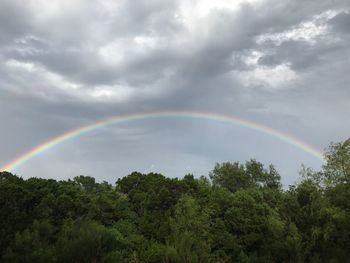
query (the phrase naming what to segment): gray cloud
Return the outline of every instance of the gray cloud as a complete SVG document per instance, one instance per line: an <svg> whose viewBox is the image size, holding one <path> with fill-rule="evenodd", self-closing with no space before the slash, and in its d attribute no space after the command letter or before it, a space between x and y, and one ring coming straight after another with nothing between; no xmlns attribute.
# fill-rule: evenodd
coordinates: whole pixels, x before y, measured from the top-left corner
<svg viewBox="0 0 350 263"><path fill-rule="evenodd" d="M350 14L345 12L342 12L330 20L330 24L335 28L333 29L338 30L342 33L349 34L350 32Z"/></svg>
<svg viewBox="0 0 350 263"><path fill-rule="evenodd" d="M347 119L350 97L348 69L350 65L349 24L349 1L278 1L274 0L233 2L187 1L73 1L26 1L2 0L0 4L0 118L2 125L0 132L0 164L4 164L29 149L63 132L108 116L136 112L171 110L188 110L216 112L248 119L296 136L322 150L329 142L345 139L350 131ZM173 119L158 121L144 121L109 127L58 147L23 165L18 171L25 176L49 174L55 177L73 176L78 173L88 173L104 180L111 180L132 170L157 170L176 177L188 172L202 174L212 168L215 162L240 160L255 157L266 163L273 162L284 172L284 183L291 183L296 179L297 171L301 163L319 168L321 163L301 151L263 135L237 127L206 121Z"/></svg>

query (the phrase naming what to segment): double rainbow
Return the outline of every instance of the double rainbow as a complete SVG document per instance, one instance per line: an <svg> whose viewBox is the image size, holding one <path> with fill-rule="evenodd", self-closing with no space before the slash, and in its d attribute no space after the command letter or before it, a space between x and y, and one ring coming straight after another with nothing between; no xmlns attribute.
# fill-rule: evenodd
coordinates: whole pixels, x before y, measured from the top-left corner
<svg viewBox="0 0 350 263"><path fill-rule="evenodd" d="M135 113L110 117L69 131L51 139L23 154L17 158L1 167L0 171L11 171L18 167L18 166L57 145L79 136L81 136L91 131L110 125L133 121L151 119L168 118L172 117L181 118L200 119L228 123L251 129L271 136L284 142L294 146L310 154L320 160L324 161L323 155L321 151L289 134L283 133L274 129L255 122L243 119L233 116L207 112L183 111L163 111L161 112Z"/></svg>

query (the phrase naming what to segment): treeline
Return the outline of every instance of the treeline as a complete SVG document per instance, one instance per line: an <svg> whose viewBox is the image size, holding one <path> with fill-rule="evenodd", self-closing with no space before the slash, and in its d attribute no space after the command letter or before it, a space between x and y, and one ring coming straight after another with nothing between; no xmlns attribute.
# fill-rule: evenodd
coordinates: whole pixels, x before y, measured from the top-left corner
<svg viewBox="0 0 350 263"><path fill-rule="evenodd" d="M331 144L325 155L327 161L322 170L317 172L304 167L300 182L286 190L282 189L278 172L272 165L266 168L259 162L251 160L244 164L234 163L217 164L207 177L194 178L191 174L181 179L169 178L157 173L144 174L136 172L118 180L114 186L106 182L97 183L93 177L79 176L67 181L58 181L51 179L30 178L26 180L7 172L0 173L0 246L1 262L160 262L168 263L173 262L350 262L350 139L342 143Z"/></svg>

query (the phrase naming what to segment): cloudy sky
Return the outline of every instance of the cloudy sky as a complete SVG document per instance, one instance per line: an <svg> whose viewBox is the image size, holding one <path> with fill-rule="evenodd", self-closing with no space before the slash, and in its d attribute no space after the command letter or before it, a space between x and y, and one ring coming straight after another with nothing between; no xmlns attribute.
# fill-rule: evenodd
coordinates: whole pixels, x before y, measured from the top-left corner
<svg viewBox="0 0 350 263"><path fill-rule="evenodd" d="M350 2L346 0L215 0L102 0L98 1L80 0L0 0L0 167L36 146L64 132L110 116L133 113L174 110L203 111L235 116L267 126L292 135L322 151L332 141L341 141L350 136ZM301 164L319 169L321 161L302 150L268 135L230 124L194 119L171 118L136 121L105 127L61 144L26 162L12 171L26 178L32 176L63 179L83 174L111 182L135 170L142 172L156 171L172 177L192 173L196 176L208 174L216 162L241 161L254 158L266 164L273 163L280 170L285 186L296 181Z"/></svg>

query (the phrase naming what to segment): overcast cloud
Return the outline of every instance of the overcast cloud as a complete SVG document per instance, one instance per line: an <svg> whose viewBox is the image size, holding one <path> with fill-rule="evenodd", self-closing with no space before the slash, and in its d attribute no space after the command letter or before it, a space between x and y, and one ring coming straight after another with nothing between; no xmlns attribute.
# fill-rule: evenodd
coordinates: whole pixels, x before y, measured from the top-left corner
<svg viewBox="0 0 350 263"><path fill-rule="evenodd" d="M122 0L118 1L58 0L0 0L0 167L34 147L63 132L109 116L138 112L177 110L206 111L231 115L257 122L292 135L322 150L332 141L341 141L350 136L350 70L350 2L333 0L260 0L222 1L200 0L195 1L177 0ZM189 172L197 176L208 173L216 162L246 160L254 157L265 164L274 163L280 171L285 185L295 182L301 163L318 169L322 165L320 161L299 149L266 135L240 127L210 121L173 119L146 120L106 127L62 144L27 162L13 171L26 178L32 176L63 178L84 174L112 182L134 170L145 172L155 171L170 176L181 177Z"/></svg>

